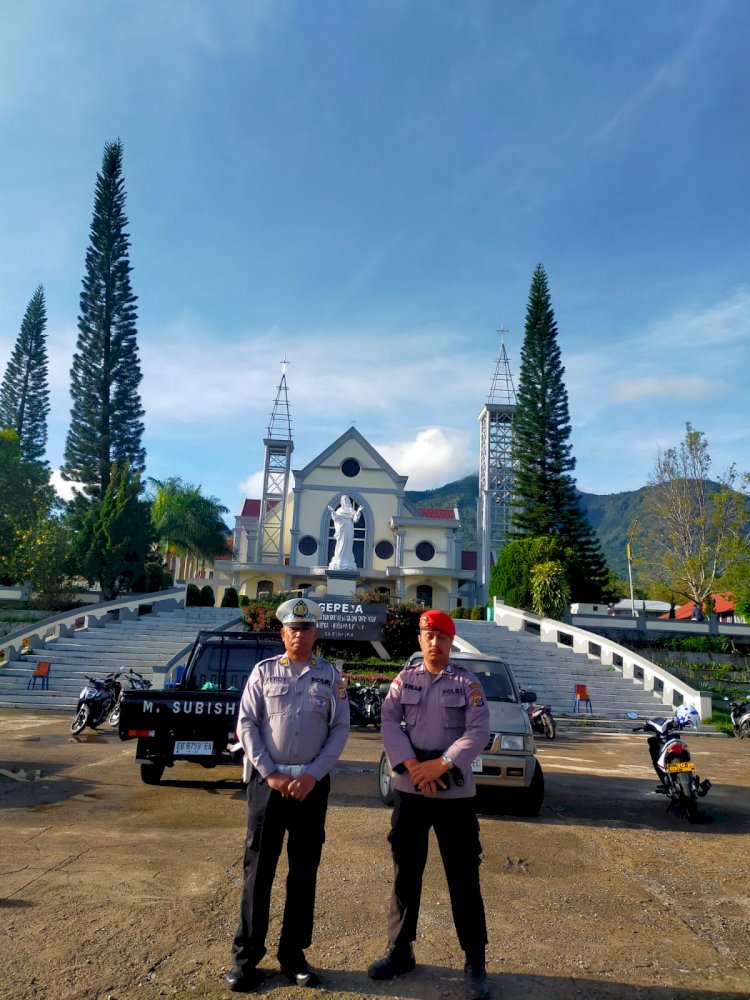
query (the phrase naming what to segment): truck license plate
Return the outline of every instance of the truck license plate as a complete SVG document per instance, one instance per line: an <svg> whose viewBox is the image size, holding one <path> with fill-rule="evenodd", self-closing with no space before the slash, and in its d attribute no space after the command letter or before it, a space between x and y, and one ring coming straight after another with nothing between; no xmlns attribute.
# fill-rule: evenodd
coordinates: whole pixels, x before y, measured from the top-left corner
<svg viewBox="0 0 750 1000"><path fill-rule="evenodd" d="M211 755L213 751L213 741L176 741L174 745L174 755L194 755L198 756Z"/></svg>
<svg viewBox="0 0 750 1000"><path fill-rule="evenodd" d="M483 769L482 762L482 758L478 757L472 761L471 770L475 773L482 773Z"/></svg>

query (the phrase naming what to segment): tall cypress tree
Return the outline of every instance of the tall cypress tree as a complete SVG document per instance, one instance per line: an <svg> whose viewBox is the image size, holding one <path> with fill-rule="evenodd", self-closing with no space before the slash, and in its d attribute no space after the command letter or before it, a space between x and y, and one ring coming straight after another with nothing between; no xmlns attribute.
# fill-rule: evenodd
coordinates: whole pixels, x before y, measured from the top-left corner
<svg viewBox="0 0 750 1000"><path fill-rule="evenodd" d="M599 600L607 578L607 566L599 543L581 507L572 473L576 465L569 439L571 431L567 392L563 380L564 370L557 338L558 332L550 297L546 272L540 262L533 272L527 309L516 410L513 426L513 457L515 462L513 528L517 535L554 536L575 553L581 572L581 580L571 581L575 598Z"/></svg>
<svg viewBox="0 0 750 1000"><path fill-rule="evenodd" d="M71 371L71 422L66 441L63 471L64 478L83 483L87 494L93 498L103 498L110 480L112 463L127 464L136 473L145 469L145 450L142 445L144 411L138 390L142 377L136 339L137 299L131 290L129 252L122 160L123 148L120 140L105 144L101 171L97 176L93 217L90 229L90 243L86 256L86 268L80 300L79 333Z"/></svg>
<svg viewBox="0 0 750 1000"><path fill-rule="evenodd" d="M47 319L43 287L39 284L27 307L13 352L7 366L0 390L0 426L13 429L18 435L22 460L46 465L45 452L47 437L47 417L49 412L48 361L45 332Z"/></svg>

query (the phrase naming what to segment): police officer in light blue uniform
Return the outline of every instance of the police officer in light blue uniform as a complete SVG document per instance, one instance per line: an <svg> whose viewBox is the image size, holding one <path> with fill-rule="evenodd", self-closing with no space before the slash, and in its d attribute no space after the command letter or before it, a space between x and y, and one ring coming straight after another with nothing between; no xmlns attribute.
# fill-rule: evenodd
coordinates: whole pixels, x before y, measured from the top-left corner
<svg viewBox="0 0 750 1000"><path fill-rule="evenodd" d="M472 672L449 661L455 624L445 612L432 610L419 616L419 642L424 660L402 671L392 683L382 707L382 737L388 760L394 772L394 806L389 837L394 865L394 882L389 914L388 946L384 956L370 965L367 975L376 980L386 980L411 971L415 966L413 943L416 937L423 874L427 858L429 828L435 831L448 884L454 921L461 946L465 953L464 990L467 1000L485 1000L490 996L485 964L487 930L479 877L481 854L478 822L474 805L475 785L471 764L489 740L489 714L480 682Z"/></svg>
<svg viewBox="0 0 750 1000"><path fill-rule="evenodd" d="M265 956L271 892L285 833L289 868L285 908L277 954L281 970L294 985L311 987L319 985L319 976L306 962L304 951L311 944L317 872L325 836L324 828L330 784L329 773L344 750L349 730L349 708L343 679L330 663L312 654L322 609L312 600L293 598L277 608L285 654L259 662L250 675L241 698L237 730L245 752L244 778L247 782L248 818L240 917L232 948L233 965L225 980L232 991L249 992L264 980L256 965Z"/></svg>

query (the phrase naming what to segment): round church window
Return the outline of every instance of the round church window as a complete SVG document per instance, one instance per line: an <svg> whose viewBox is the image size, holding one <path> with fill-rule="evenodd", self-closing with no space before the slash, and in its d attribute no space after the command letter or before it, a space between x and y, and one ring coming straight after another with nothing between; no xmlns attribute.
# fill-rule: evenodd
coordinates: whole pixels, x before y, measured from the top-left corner
<svg viewBox="0 0 750 1000"><path fill-rule="evenodd" d="M360 473L361 467L358 461L352 458L348 458L341 464L341 470L344 475L349 478L354 478Z"/></svg>
<svg viewBox="0 0 750 1000"><path fill-rule="evenodd" d="M385 560L391 558L394 552L394 545L389 541L384 539L378 542L375 547L375 553L378 558Z"/></svg>
<svg viewBox="0 0 750 1000"><path fill-rule="evenodd" d="M418 543L415 549L415 552L418 559L425 562L432 560L435 554L435 547L429 542L423 541Z"/></svg>
<svg viewBox="0 0 750 1000"><path fill-rule="evenodd" d="M314 555L317 550L318 544L315 538L311 536L303 536L298 543L298 548L301 554L305 556L309 556Z"/></svg>

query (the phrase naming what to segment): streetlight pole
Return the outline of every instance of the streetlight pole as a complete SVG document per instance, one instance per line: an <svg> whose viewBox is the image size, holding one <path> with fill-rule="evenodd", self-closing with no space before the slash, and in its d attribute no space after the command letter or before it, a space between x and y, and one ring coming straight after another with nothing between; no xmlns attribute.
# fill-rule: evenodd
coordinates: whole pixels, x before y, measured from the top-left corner
<svg viewBox="0 0 750 1000"><path fill-rule="evenodd" d="M631 605L631 616L637 617L634 604L634 595L632 571L632 563L631 542L636 530L637 523L637 519L634 519L628 537L626 548Z"/></svg>

